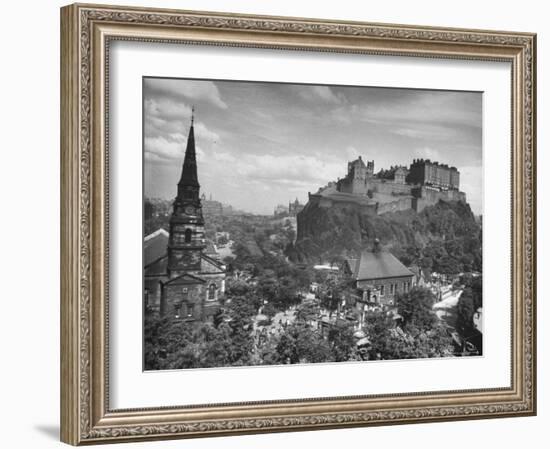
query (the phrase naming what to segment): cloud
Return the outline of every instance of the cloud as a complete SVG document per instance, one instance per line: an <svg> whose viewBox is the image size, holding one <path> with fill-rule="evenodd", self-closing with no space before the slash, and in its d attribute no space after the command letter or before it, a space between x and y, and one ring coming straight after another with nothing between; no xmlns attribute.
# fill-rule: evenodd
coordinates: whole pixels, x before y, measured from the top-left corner
<svg viewBox="0 0 550 449"><path fill-rule="evenodd" d="M144 135L149 138L158 137L165 137L176 134L182 134L189 125L191 114L191 107L183 102L178 102L171 99L163 98L144 98Z"/></svg>
<svg viewBox="0 0 550 449"><path fill-rule="evenodd" d="M482 165L477 166L464 166L459 168L460 174L460 190L466 193L467 200L475 214L483 214L483 174Z"/></svg>
<svg viewBox="0 0 550 449"><path fill-rule="evenodd" d="M296 93L303 99L307 101L316 101L320 100L324 103L333 104L341 104L345 102L345 96L340 93L336 93L328 86L307 86L301 85L299 86L293 86L292 90Z"/></svg>
<svg viewBox="0 0 550 449"><path fill-rule="evenodd" d="M221 139L220 135L206 127L206 125L202 122L196 122L194 126L196 140L200 140L203 144L205 141L212 142L219 142Z"/></svg>
<svg viewBox="0 0 550 449"><path fill-rule="evenodd" d="M144 103L145 135L152 138L156 135L163 135L187 132L190 125L191 113L191 107L183 103L177 103L171 100L163 99L146 99ZM212 140L219 139L219 135L206 127L203 122L195 122L195 133L205 139Z"/></svg>
<svg viewBox="0 0 550 449"><path fill-rule="evenodd" d="M416 158L430 159L432 161L445 162L444 157L441 152L435 149L428 147L421 148L417 148L413 150L413 153Z"/></svg>
<svg viewBox="0 0 550 449"><path fill-rule="evenodd" d="M222 109L228 109L227 105L222 99L218 88L212 81L203 81L153 78L146 78L144 81L144 91L146 97L156 96L171 99L196 100L201 100L206 101Z"/></svg>
<svg viewBox="0 0 550 449"><path fill-rule="evenodd" d="M241 154L238 158L228 152L216 152L212 155L216 164L224 164L224 170L227 165L232 165L233 176L238 176L246 182L254 182L292 186L313 187L318 188L318 184L324 184L329 180L336 179L343 169L342 164L338 161L330 161L321 159L315 156L293 155L269 155Z"/></svg>
<svg viewBox="0 0 550 449"><path fill-rule="evenodd" d="M353 104L343 105L332 112L333 119L339 122L348 124L362 122L380 126L385 126L387 131L413 138L447 138L459 135L464 133L481 132L482 117L481 112L481 93L468 92L427 91L408 89L375 89L368 91L358 91L352 90L347 97Z"/></svg>
<svg viewBox="0 0 550 449"><path fill-rule="evenodd" d="M356 147L352 146L348 146L345 150L346 159L350 161L357 159L360 156L362 156L363 152L357 149Z"/></svg>
<svg viewBox="0 0 550 449"><path fill-rule="evenodd" d="M144 100L144 149L146 160L154 163L158 162L163 163L170 161L181 159L184 155L191 118L191 107L187 104L165 98L155 99L149 98ZM221 141L220 135L211 130L202 122L196 122L194 126L195 138L199 145L208 147Z"/></svg>
<svg viewBox="0 0 550 449"><path fill-rule="evenodd" d="M157 137L146 137L144 143L144 153L146 161L152 162L172 164L178 162L183 161L185 153L186 141L179 139L173 139L159 136ZM200 146L196 146L197 159L201 161L205 159L205 152Z"/></svg>
<svg viewBox="0 0 550 449"><path fill-rule="evenodd" d="M431 139L444 140L449 138L456 134L456 130L450 127L430 124L422 123L420 124L409 124L399 127L399 126L391 128L389 132L402 136L418 139Z"/></svg>
<svg viewBox="0 0 550 449"><path fill-rule="evenodd" d="M169 98L160 97L156 98L146 97L144 100L144 111L147 116L161 118L168 121L180 121L191 116L191 106L184 102Z"/></svg>
<svg viewBox="0 0 550 449"><path fill-rule="evenodd" d="M158 137L153 137L145 138L144 147L145 155L145 159L152 162L157 161L167 161L182 158L182 143L162 137Z"/></svg>

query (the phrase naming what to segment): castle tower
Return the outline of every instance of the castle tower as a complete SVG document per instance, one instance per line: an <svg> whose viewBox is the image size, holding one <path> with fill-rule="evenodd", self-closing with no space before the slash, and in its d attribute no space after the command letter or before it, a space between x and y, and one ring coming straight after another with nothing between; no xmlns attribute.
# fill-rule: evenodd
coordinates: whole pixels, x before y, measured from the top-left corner
<svg viewBox="0 0 550 449"><path fill-rule="evenodd" d="M370 161L367 161L366 171L366 175L371 178L374 174L374 160Z"/></svg>
<svg viewBox="0 0 550 449"><path fill-rule="evenodd" d="M173 204L173 211L170 220L170 234L168 244L168 274L171 278L187 272L200 271L201 255L206 246L205 242L204 221L200 196L200 186L198 181L194 132L194 112L193 110L181 176L177 189L177 196Z"/></svg>

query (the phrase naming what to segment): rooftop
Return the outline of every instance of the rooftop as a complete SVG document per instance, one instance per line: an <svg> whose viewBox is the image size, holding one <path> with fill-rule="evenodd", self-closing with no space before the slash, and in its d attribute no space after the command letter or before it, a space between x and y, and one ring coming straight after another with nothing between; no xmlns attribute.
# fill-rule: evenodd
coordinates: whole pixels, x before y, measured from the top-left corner
<svg viewBox="0 0 550 449"><path fill-rule="evenodd" d="M358 280L377 279L397 277L413 276L413 273L394 256L389 252L383 250L375 252L370 250L366 250L361 253L360 259L348 259L348 264L353 274L354 279Z"/></svg>
<svg viewBox="0 0 550 449"><path fill-rule="evenodd" d="M156 231L148 235L144 239L144 266L146 266L162 257L166 254L167 244L168 244L169 234L166 230L161 228Z"/></svg>

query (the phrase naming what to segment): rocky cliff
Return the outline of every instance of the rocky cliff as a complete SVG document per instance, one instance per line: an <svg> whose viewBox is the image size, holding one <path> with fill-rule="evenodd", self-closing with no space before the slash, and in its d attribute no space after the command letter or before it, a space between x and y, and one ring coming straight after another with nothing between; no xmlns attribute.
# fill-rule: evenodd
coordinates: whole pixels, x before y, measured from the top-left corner
<svg viewBox="0 0 550 449"><path fill-rule="evenodd" d="M415 263L431 265L430 260L437 265L449 262L448 258L452 258L453 269L481 269L481 228L467 203L456 201L448 202L440 201L435 205L427 207L420 213L411 210L375 215L367 213L358 206L351 204L339 207L325 208L311 202L297 215L298 230L295 245L289 249L288 254L291 259L302 262L327 262L343 257L355 255L362 249L369 247L376 237L387 248L406 263Z"/></svg>

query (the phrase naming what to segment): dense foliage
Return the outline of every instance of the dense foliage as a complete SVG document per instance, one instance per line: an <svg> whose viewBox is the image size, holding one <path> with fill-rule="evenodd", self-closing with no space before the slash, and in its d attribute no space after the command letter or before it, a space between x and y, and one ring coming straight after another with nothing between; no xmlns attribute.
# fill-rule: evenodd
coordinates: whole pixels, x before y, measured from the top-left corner
<svg viewBox="0 0 550 449"><path fill-rule="evenodd" d="M482 354L482 333L474 326L474 315L482 306L482 286L483 282L481 276L473 277L470 275L465 275L460 280L465 287L459 300L456 307L456 321L455 328L462 339L475 347Z"/></svg>
<svg viewBox="0 0 550 449"><path fill-rule="evenodd" d="M310 203L299 216L301 230L296 245L288 250L289 256L295 261L314 262L349 255L353 255L362 249L369 247L376 238L407 266L416 265L423 267L427 272L433 271L445 274L454 274L473 271L481 271L482 263L481 226L476 220L468 204L460 202L447 202L441 201L436 205L427 207L421 212L405 211L375 215L370 215L354 205L330 208L322 208Z"/></svg>
<svg viewBox="0 0 550 449"><path fill-rule="evenodd" d="M181 322L152 315L145 317L145 365L147 369L175 369L205 367L333 362L357 360L418 358L450 356L454 350L448 333L430 309L435 299L429 290L416 288L398 298L398 319L386 312L371 312L366 315L363 331L370 343L366 346L359 348L352 323L341 320L321 331L318 320L320 307L317 302L304 302L296 307L293 321L270 333L255 328L253 320L256 310L253 304L258 303L253 290L238 288L231 291L222 317L217 324Z"/></svg>

